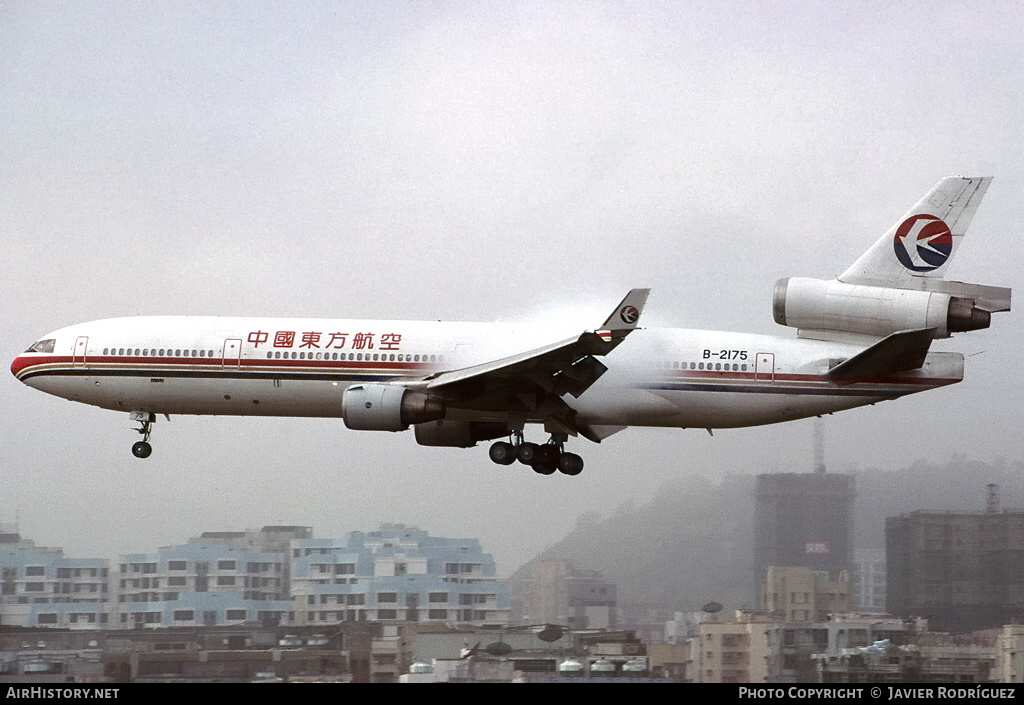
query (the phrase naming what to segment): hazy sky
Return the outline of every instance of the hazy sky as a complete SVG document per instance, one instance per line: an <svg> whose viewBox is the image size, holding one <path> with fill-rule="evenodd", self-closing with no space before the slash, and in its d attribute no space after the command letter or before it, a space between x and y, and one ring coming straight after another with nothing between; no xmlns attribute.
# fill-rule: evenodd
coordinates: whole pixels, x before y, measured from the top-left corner
<svg viewBox="0 0 1024 705"><path fill-rule="evenodd" d="M0 2L0 340L6 361L50 330L91 319L138 314L187 314L502 320L559 318L569 331L598 324L629 287L651 287L645 324L796 335L771 321L771 288L783 276L833 277L844 270L941 177L956 174L996 177L948 274L967 282L1021 287L1024 164L1024 12L1019 2L856 2L730 3ZM439 535L480 537L504 576L571 529L582 512L610 513L624 501L645 502L666 482L681 476L810 469L812 422L715 432L630 429L598 445L575 441L588 466L579 478L538 476L523 465L493 466L483 445L471 450L420 448L411 435L349 432L339 420L178 417L155 424L151 459L135 460L128 416L68 402L31 389L0 374L0 521L19 519L23 534L81 557L151 550L208 530L237 530L272 523L310 524L321 537L403 521ZM959 385L827 418L825 447L830 468L902 467L922 458L1022 459L1021 315L995 315L992 329L936 343L933 349L973 353Z"/></svg>

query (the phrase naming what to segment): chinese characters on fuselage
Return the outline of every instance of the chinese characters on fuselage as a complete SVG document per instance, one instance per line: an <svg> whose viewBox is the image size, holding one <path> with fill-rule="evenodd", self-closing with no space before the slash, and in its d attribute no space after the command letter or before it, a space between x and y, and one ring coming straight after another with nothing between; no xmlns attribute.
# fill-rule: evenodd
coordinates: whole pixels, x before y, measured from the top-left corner
<svg viewBox="0 0 1024 705"><path fill-rule="evenodd" d="M350 337L348 332L333 332L325 334L318 331L275 331L271 340L271 334L265 330L250 331L246 340L257 349L262 345L270 345L274 348L294 348L298 337L298 349L344 349L350 341L350 349L356 350L373 349L384 351L399 351L401 343L402 334L392 333L377 334L370 332L358 332ZM326 334L327 340L322 343Z"/></svg>

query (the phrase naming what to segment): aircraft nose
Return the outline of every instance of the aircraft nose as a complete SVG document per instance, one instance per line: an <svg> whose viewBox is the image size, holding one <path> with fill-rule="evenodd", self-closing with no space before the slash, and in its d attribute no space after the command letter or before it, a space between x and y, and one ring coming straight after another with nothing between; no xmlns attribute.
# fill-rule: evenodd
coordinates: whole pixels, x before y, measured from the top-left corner
<svg viewBox="0 0 1024 705"><path fill-rule="evenodd" d="M21 356L17 356L12 362L11 367L11 371L14 376L20 379L19 374L21 370L25 368L28 364L27 359Z"/></svg>

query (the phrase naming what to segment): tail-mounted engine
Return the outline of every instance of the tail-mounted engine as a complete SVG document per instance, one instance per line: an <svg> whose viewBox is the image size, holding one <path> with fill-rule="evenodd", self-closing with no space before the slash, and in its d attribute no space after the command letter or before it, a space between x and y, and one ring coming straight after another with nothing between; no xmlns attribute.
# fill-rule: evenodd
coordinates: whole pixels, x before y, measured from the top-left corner
<svg viewBox="0 0 1024 705"><path fill-rule="evenodd" d="M364 384L352 386L345 390L342 400L342 416L347 427L356 430L391 431L395 432L405 430L411 425L442 419L446 413L443 401L421 392L413 391L401 386L380 384Z"/></svg>
<svg viewBox="0 0 1024 705"><path fill-rule="evenodd" d="M992 311L1009 310L1009 290L950 282L933 283L931 288L944 288L950 291L933 291L883 287L804 278L789 278L777 281L773 298L773 316L776 323L805 330L839 331L877 336L887 336L895 332L926 328L934 329L934 338L947 338L953 333L989 328ZM1006 291L1005 309L985 297L1001 291Z"/></svg>

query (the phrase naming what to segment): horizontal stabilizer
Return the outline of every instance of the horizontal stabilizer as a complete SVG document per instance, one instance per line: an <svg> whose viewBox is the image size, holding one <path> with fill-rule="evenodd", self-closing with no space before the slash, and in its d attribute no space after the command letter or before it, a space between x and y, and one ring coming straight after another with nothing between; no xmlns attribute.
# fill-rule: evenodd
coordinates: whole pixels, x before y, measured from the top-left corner
<svg viewBox="0 0 1024 705"><path fill-rule="evenodd" d="M897 332L892 334L850 358L829 369L825 376L838 385L850 384L862 380L882 377L919 368L923 366L930 345L934 336L934 328L925 328Z"/></svg>

